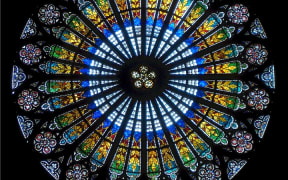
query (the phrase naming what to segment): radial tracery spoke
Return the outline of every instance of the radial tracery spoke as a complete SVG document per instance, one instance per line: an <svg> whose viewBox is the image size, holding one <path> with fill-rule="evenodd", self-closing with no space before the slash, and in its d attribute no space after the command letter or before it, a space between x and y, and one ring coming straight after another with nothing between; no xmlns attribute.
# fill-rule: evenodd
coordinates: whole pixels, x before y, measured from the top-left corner
<svg viewBox="0 0 288 180"><path fill-rule="evenodd" d="M172 12L173 12L175 8L178 3L178 1L176 0L172 0L172 3L168 6L170 6L164 21L163 24L163 26L160 31L156 41L153 50L152 48L151 56L155 56L156 55L156 51L158 47L159 49L159 45L168 26L168 21L169 23L171 16L172 18ZM161 6L160 7L161 9Z"/></svg>
<svg viewBox="0 0 288 180"><path fill-rule="evenodd" d="M213 101L208 101L207 99L203 99L196 95L197 94L186 93L173 87L169 87L168 90L172 90L171 91L184 97L188 97L193 96L195 97L193 98L196 102L207 106L208 107L213 107L213 108L226 113L231 114L232 111L230 109L226 109L226 108L218 104L218 102L216 105L215 101L211 100ZM212 95L215 96L215 94Z"/></svg>
<svg viewBox="0 0 288 180"><path fill-rule="evenodd" d="M96 130L97 131L105 119L105 118L109 116L109 114L113 112L114 110L113 106L114 107L118 105L124 101L125 103L125 95L123 95L114 103L116 104L112 104L112 106L105 112L102 115L97 121L97 122L91 125L92 128L90 128L80 137L82 138L77 139L74 144L75 144L79 147L79 151L81 151L88 157L84 157L92 161L93 159L93 157L91 156L95 155L95 151L96 151L103 140L106 140L107 137L106 137L109 132L109 129L111 129L111 127L105 131L105 133L101 136L101 140L100 138L97 146L96 144L93 149L87 152L88 151L79 145L82 143L83 143L85 138L89 136L92 132ZM99 135L98 133L97 135Z"/></svg>
<svg viewBox="0 0 288 180"><path fill-rule="evenodd" d="M97 61L112 67L115 68L119 68L120 66L114 62L108 61L108 60L103 58L103 57L96 55L90 52L88 52L82 49L76 48L76 47L69 44L62 44L65 49L66 47L66 49L76 53L83 56L87 58L89 58L97 62ZM53 45L52 47L54 47Z"/></svg>
<svg viewBox="0 0 288 180"><path fill-rule="evenodd" d="M167 98L167 96L161 96L162 98L166 100L166 102L170 104L173 108L180 116L182 120L186 123L185 128L191 127L191 130L188 134L187 132L187 137L192 144L193 148L191 148L192 152L194 152L194 154L193 155L197 157L197 161L200 161L205 160L203 161L211 160L211 153L210 155L211 148L209 147L213 147L215 144L212 139L211 139L205 135L203 131L198 127L198 125L192 123L191 121L183 111L183 110L174 104L173 103L171 99ZM205 147L204 151L199 151L198 146L197 148L197 143L195 143L191 137L195 138L196 136L198 139L198 140L202 139L204 140L201 140L204 145L207 143L207 144L206 148L205 146L201 147L204 148ZM186 130L184 129L183 129L184 131Z"/></svg>
<svg viewBox="0 0 288 180"><path fill-rule="evenodd" d="M113 129L115 126L115 125L117 118L121 117L121 113L119 113L123 110L125 110L125 105L126 105L130 102L127 97L123 96L125 98L121 98L122 101L117 101L117 106L113 106L116 107L117 107L116 110L112 108L108 109L108 110L110 113L106 116L107 118L99 124L97 130L96 128L96 132L100 135L100 139L98 141L97 145L95 145L94 149L91 151L88 157L92 162L95 166L95 164L99 166L99 162L101 164L108 163L111 161L106 159L108 158L106 156L104 160L102 159L104 158L99 158L99 155L101 155L101 151L99 151L105 147L101 147L99 146L106 142L107 145L107 142L109 146L106 150L109 151L109 148L114 142L115 138L110 138L112 132L115 136L116 135ZM110 115L109 114L113 114L115 116L114 117ZM104 134L103 132L104 129ZM98 133L101 132L100 134Z"/></svg>
<svg viewBox="0 0 288 180"><path fill-rule="evenodd" d="M190 47L192 42L193 44L194 38L195 37L192 37L194 31L194 33L198 32L197 29L197 28L203 20L207 18L210 14L210 13L206 12L208 13L203 12L205 13L198 18L200 19L195 19L193 22L193 24L187 28L186 26L185 28L186 30L184 31L182 36L173 43L169 49L169 51L166 51L162 56L161 54L161 59L163 59L163 61L166 61L167 58L173 57L173 55L169 54L169 52L175 49L180 46L182 42L183 43L188 39L189 41ZM173 37L172 35L169 37ZM175 35L177 32L176 30ZM184 23L185 25L185 20Z"/></svg>
<svg viewBox="0 0 288 180"><path fill-rule="evenodd" d="M152 106L154 106L154 110L155 110L159 121L158 121L162 129L163 129L163 134L164 132L165 137L169 144L173 144L173 142L170 135L169 131L166 126L164 119L162 118L162 114L158 107L158 106L154 99L153 101L150 102L152 102ZM174 158L175 158L174 160L175 162L176 160L177 166L183 166L182 163L180 159L181 159L179 155L178 156L177 148L176 150L175 146L170 146L169 148L171 152L172 153ZM163 154L163 150L162 152L163 156L165 156L165 154ZM165 165L165 162L164 163Z"/></svg>
<svg viewBox="0 0 288 180"><path fill-rule="evenodd" d="M126 52L124 54L126 58L127 58L131 57L131 53L127 48L127 46L126 42L122 42L123 38L123 33L121 28L119 32L119 25L116 25L117 23L116 24L115 14L112 14L113 11L110 6L112 5L106 1L99 2L97 1L92 1L92 3L97 11L99 13L105 24L104 26L108 27L109 31L114 35L107 35L109 36L108 39L112 37L112 39L116 39L115 43L119 42L118 43L121 47L122 52ZM116 26L114 26L115 24Z"/></svg>
<svg viewBox="0 0 288 180"><path fill-rule="evenodd" d="M110 50L111 49L108 49L106 44L104 45L105 44L99 46L99 44L95 44L92 40L87 37L90 36L94 35L93 39L94 38L97 39L97 35L95 38L95 34L91 31L88 32L86 36L83 35L76 30L75 30L70 27L68 27L69 31L68 32L70 31L76 35L81 39L83 40L82 43L79 44L79 47L83 46L84 42L87 47L88 45L88 49L86 46L85 49L87 51L91 51L89 52L93 54L94 50L96 54L97 48L98 49L102 50L102 52L97 52L98 54L102 55L104 53L110 58L114 60L113 62L117 62L117 64L122 64L123 62L116 58L119 58L114 56L116 55L114 54L111 55L107 53L111 53ZM61 38L65 38L65 35L68 36L65 34L63 36L62 34ZM73 41L70 42L74 43ZM64 30L63 33L65 32Z"/></svg>
<svg viewBox="0 0 288 180"><path fill-rule="evenodd" d="M119 132L118 132L116 137L115 138L114 143L112 145L111 152L107 158L108 160L110 159L112 159L120 141L122 136L124 132L124 128L127 124L128 123L128 119L131 113L132 113L133 107L135 105L135 101L131 100L129 103L128 108L125 113L123 118L123 122L121 122L121 124L119 128ZM108 161L106 162L110 163Z"/></svg>
<svg viewBox="0 0 288 180"><path fill-rule="evenodd" d="M172 41L172 39L174 35L175 34L176 34L178 29L180 29L182 24L189 14L196 3L196 1L192 1L190 5L187 6L189 6L188 9L187 9L182 17L177 17L179 16L174 14L174 16L178 16L174 18L180 18L180 20L175 24L177 24L175 28L171 34L167 39L166 41L168 42ZM165 44L160 50L160 52L165 49L168 44ZM175 49L173 44L170 48L170 50ZM165 57L165 53L160 57ZM160 55L159 53L157 57L160 58L159 55ZM179 7L180 10L178 11L181 11L181 8ZM180 13L183 14L183 12ZM164 59L166 58L162 58Z"/></svg>
<svg viewBox="0 0 288 180"><path fill-rule="evenodd" d="M171 79L176 80L182 80L186 79L191 80L238 80L239 76L240 75L234 74L204 74L206 75L198 74L189 74L184 76L182 75L170 75L171 77Z"/></svg>
<svg viewBox="0 0 288 180"><path fill-rule="evenodd" d="M126 30L124 27L125 27L124 24L123 20L120 15L117 10L118 8L115 2L116 1L109 1L111 8L114 12L115 18L116 18L121 29L123 29L123 32L121 33L124 33L124 40L128 46L129 50L133 57L134 55L135 57L135 51L132 46L130 39Z"/></svg>
<svg viewBox="0 0 288 180"><path fill-rule="evenodd" d="M102 35L102 33L98 28L94 26L94 24L87 19L80 11L78 15L79 17L92 31L100 37L100 39L101 39L116 53L122 60L127 58L125 56L121 51L120 51L116 48L115 47L103 33Z"/></svg>

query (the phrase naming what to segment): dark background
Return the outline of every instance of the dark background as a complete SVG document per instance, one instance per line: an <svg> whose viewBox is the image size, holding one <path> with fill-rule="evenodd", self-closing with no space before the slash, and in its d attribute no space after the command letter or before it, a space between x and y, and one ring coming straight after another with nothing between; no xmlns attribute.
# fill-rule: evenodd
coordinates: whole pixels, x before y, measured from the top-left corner
<svg viewBox="0 0 288 180"><path fill-rule="evenodd" d="M287 12L281 10L283 5L276 4L276 1L250 0L248 8L250 12L255 12L260 19L269 38L269 52L274 60L276 73L276 96L273 108L272 119L270 122L263 140L256 150L256 155L252 158L238 175L234 178L235 180L286 179L281 177L286 173L283 166L287 167L286 160L287 153L286 144L288 136L284 134L286 130L288 118L287 111L287 100L284 94L285 86L288 77L287 72L288 66L285 67L285 61L288 61L287 57L287 42L285 38L287 31L286 22L287 15L283 15ZM2 37L1 42L2 47L1 60L1 91L2 95L1 108L1 152L2 157L1 161L2 167L1 172L3 180L10 179L27 179L31 180L38 179L44 180L48 179L52 179L42 167L37 159L31 151L31 147L27 145L20 132L11 100L10 91L10 84L12 64L12 60L16 57L15 53L18 47L17 43L27 20L32 11L35 7L36 3L42 2L44 0L32 0L18 1L7 0L2 1L1 14L2 12L1 27L1 33Z"/></svg>

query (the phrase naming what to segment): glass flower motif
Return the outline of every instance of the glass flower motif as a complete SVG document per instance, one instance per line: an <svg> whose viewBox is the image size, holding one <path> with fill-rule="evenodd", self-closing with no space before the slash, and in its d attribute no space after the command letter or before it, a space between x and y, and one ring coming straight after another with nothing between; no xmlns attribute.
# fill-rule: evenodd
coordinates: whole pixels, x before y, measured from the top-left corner
<svg viewBox="0 0 288 180"><path fill-rule="evenodd" d="M100 175L112 179L134 179L139 178L164 179L174 179L185 174L195 179L232 179L248 161L249 157L263 137L270 118L269 110L273 101L271 93L275 91L275 69L265 42L269 39L261 23L261 18L256 18L247 5L224 0L213 1L205 0L105 0L101 1L89 0L60 0L56 3L48 1L35 9L35 13L29 18L20 36L21 42L12 71L11 88L16 101L17 120L23 135L39 158L42 166L55 179L93 179Z"/></svg>

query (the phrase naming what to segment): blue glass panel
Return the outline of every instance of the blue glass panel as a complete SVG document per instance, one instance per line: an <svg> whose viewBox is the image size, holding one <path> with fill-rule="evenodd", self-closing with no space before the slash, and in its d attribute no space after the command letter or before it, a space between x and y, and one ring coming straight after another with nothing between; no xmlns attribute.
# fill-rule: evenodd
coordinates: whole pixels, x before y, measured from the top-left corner
<svg viewBox="0 0 288 180"><path fill-rule="evenodd" d="M172 125L168 127L168 129L171 133L176 134L176 127L173 125Z"/></svg>
<svg viewBox="0 0 288 180"><path fill-rule="evenodd" d="M92 60L90 59L86 59L88 58L81 60L85 63L83 64L90 65L91 65Z"/></svg>
<svg viewBox="0 0 288 180"><path fill-rule="evenodd" d="M169 24L168 28L171 32L172 31L175 29L175 23L171 23L172 24Z"/></svg>
<svg viewBox="0 0 288 180"><path fill-rule="evenodd" d="M120 28L118 24L113 24L113 25L112 29L116 32L120 30Z"/></svg>
<svg viewBox="0 0 288 180"><path fill-rule="evenodd" d="M151 16L150 15L146 22L146 25L151 25L152 27L153 23L153 20Z"/></svg>
<svg viewBox="0 0 288 180"><path fill-rule="evenodd" d="M185 43L189 46L193 43L194 39L193 37L191 38L187 38L189 39L185 40Z"/></svg>
<svg viewBox="0 0 288 180"><path fill-rule="evenodd" d="M134 25L137 26L141 26L141 21L137 16L134 20Z"/></svg>
<svg viewBox="0 0 288 180"><path fill-rule="evenodd" d="M131 26L131 22L127 19L125 19L124 24L125 27L127 27Z"/></svg>
<svg viewBox="0 0 288 180"><path fill-rule="evenodd" d="M81 84L82 87L89 87L89 81L82 81Z"/></svg>
<svg viewBox="0 0 288 180"><path fill-rule="evenodd" d="M88 48L89 52L91 52L92 54L96 54L95 53L97 49L94 47L90 47Z"/></svg>
<svg viewBox="0 0 288 180"><path fill-rule="evenodd" d="M205 59L201 58L197 58L196 61L197 64L200 65L204 63Z"/></svg>
<svg viewBox="0 0 288 180"><path fill-rule="evenodd" d="M163 26L163 22L162 19L160 19L156 21L156 26L161 27Z"/></svg>
<svg viewBox="0 0 288 180"><path fill-rule="evenodd" d="M134 137L136 141L137 143L141 137L141 132L135 131L134 133Z"/></svg>
<svg viewBox="0 0 288 180"><path fill-rule="evenodd" d="M185 128L185 122L181 119L176 122L177 124L178 125L183 128Z"/></svg>
<svg viewBox="0 0 288 180"><path fill-rule="evenodd" d="M94 112L93 117L94 118L98 118L102 116L102 113L98 110Z"/></svg>
<svg viewBox="0 0 288 180"><path fill-rule="evenodd" d="M87 108L90 109L95 109L96 107L95 103L93 102L94 103L90 103Z"/></svg>
<svg viewBox="0 0 288 180"><path fill-rule="evenodd" d="M86 68L82 68L81 70L80 68L80 72L84 74L89 74L90 69Z"/></svg>
<svg viewBox="0 0 288 180"><path fill-rule="evenodd" d="M200 47L197 46L193 47L195 46L191 47L190 49L193 54L199 51Z"/></svg>
<svg viewBox="0 0 288 180"><path fill-rule="evenodd" d="M105 37L109 37L111 34L111 32L109 30L105 29L104 28L104 33Z"/></svg>
<svg viewBox="0 0 288 180"><path fill-rule="evenodd" d="M116 133L120 128L118 125L114 124L112 128L112 134Z"/></svg>
<svg viewBox="0 0 288 180"><path fill-rule="evenodd" d="M175 36L181 37L182 36L184 32L183 29L178 29L175 34L177 35Z"/></svg>
<svg viewBox="0 0 288 180"><path fill-rule="evenodd" d="M130 137L132 132L129 130L125 130L124 133L124 138L127 139Z"/></svg>
<svg viewBox="0 0 288 180"><path fill-rule="evenodd" d="M95 39L95 43L98 47L99 46L104 42L100 39Z"/></svg>
<svg viewBox="0 0 288 180"><path fill-rule="evenodd" d="M206 81L200 80L198 83L199 86L202 87L206 87L208 84Z"/></svg>
<svg viewBox="0 0 288 180"><path fill-rule="evenodd" d="M199 90L197 90L196 96L199 97L203 98L201 97L205 96L205 93L203 91Z"/></svg>
<svg viewBox="0 0 288 180"><path fill-rule="evenodd" d="M194 102L193 101L192 108L195 109L201 109L201 108L198 103Z"/></svg>
<svg viewBox="0 0 288 180"><path fill-rule="evenodd" d="M163 138L164 134L162 130L157 130L156 133L158 137L162 140L163 140Z"/></svg>
<svg viewBox="0 0 288 180"><path fill-rule="evenodd" d="M198 68L198 73L201 74L205 74L208 70L204 68Z"/></svg>
<svg viewBox="0 0 288 180"><path fill-rule="evenodd" d="M185 115L189 118L194 118L195 117L193 112L189 110L188 110Z"/></svg>
<svg viewBox="0 0 288 180"><path fill-rule="evenodd" d="M146 135L147 135L147 139L151 142L153 141L153 135L154 137L153 132L147 132Z"/></svg>
<svg viewBox="0 0 288 180"><path fill-rule="evenodd" d="M88 90L84 92L83 95L85 97L90 97L91 95L90 90Z"/></svg>
<svg viewBox="0 0 288 180"><path fill-rule="evenodd" d="M112 122L108 119L106 119L103 123L103 128L105 128L111 125Z"/></svg>

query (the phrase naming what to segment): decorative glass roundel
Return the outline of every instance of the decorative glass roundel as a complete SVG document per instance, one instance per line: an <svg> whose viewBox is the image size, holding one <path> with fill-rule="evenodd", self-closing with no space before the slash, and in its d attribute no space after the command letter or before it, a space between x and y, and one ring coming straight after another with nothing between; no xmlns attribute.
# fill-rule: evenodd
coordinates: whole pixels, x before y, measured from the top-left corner
<svg viewBox="0 0 288 180"><path fill-rule="evenodd" d="M184 175L193 179L232 179L245 165L263 137L270 118L271 101L275 88L274 66L269 54L269 47L266 34L259 19L244 3L227 0L108 0L56 0L41 4L28 20L20 37L20 44L12 71L11 85L16 107L17 120L24 137L38 157L41 165L55 179L94 179L98 178L123 179L175 179Z"/></svg>

